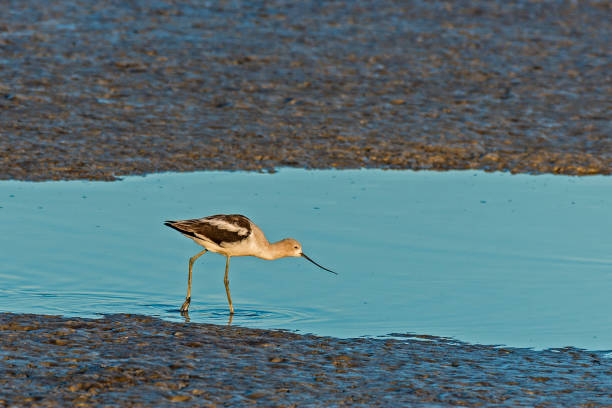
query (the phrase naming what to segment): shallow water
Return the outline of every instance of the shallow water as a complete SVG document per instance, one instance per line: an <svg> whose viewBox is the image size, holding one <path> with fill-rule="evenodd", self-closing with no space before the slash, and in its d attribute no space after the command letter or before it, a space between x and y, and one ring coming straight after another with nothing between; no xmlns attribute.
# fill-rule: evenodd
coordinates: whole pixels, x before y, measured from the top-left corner
<svg viewBox="0 0 612 408"><path fill-rule="evenodd" d="M545 175L535 176L465 171L431 172L366 170L344 171L313 171L286 169L274 174L231 172L170 173L127 178L119 182L0 182L0 222L4 227L0 239L0 311L88 316L104 313L143 313L181 322L178 309L185 296L188 258L199 251L198 246L161 223L166 219L191 218L225 212L242 212L260 225L271 241L290 236L301 241L306 253L320 263L341 273L336 277L301 259L283 259L272 262L251 258L232 258L230 269L231 292L236 311L232 324L268 328L278 328L342 337L386 335L390 333L417 333L457 338L467 342L539 348L571 346L602 350L611 348L612 251L610 245L612 194L612 178L603 176L583 178ZM195 263L190 321L227 324L228 316L223 280L225 257L207 253Z"/></svg>

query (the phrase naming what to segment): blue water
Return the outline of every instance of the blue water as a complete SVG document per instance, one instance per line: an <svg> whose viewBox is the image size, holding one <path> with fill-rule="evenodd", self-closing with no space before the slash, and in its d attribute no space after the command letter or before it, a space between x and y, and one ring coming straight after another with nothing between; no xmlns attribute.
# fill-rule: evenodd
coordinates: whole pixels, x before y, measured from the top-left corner
<svg viewBox="0 0 612 408"><path fill-rule="evenodd" d="M541 348L571 346L600 350L612 348L612 177L599 176L582 178L546 175L535 176L467 171L429 172L365 170L345 171L313 171L286 169L274 174L227 172L170 173L127 178L118 182L0 182L0 312L37 313L92 317L104 313L142 313L182 322L178 309L185 297L188 258L201 250L195 243L161 224L166 219L194 218L219 213L243 213L259 224L271 241L290 236L302 241L304 252L320 263L341 273L337 277L295 257L269 262L251 257L231 258L230 285L236 313L231 324L348 337L409 333L438 335L475 343ZM206 253L195 263L190 321L227 324L229 318L223 280L225 257Z"/></svg>

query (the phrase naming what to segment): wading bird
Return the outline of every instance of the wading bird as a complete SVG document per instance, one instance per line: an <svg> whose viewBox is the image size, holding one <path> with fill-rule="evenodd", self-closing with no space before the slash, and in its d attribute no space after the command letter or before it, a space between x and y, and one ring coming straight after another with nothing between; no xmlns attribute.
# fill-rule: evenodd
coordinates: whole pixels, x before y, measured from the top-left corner
<svg viewBox="0 0 612 408"><path fill-rule="evenodd" d="M255 256L267 260L273 260L284 257L303 257L317 266L332 273L337 273L320 265L303 253L301 244L295 239L287 238L275 243L269 243L261 229L248 218L242 215L236 214L227 215L221 214L197 219L163 222L167 226L173 228L205 248L199 253L190 258L189 265L188 286L186 299L180 309L181 313L185 314L188 310L191 300L192 267L194 263L200 256L209 251L227 256L224 281L231 315L233 315L234 311L230 294L228 274L230 256Z"/></svg>

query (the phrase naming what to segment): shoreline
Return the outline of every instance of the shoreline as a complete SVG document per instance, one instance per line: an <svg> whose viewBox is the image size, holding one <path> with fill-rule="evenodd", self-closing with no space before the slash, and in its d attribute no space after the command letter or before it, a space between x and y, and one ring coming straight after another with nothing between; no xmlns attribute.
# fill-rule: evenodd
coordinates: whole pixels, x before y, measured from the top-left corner
<svg viewBox="0 0 612 408"><path fill-rule="evenodd" d="M285 168L293 168L309 170L353 170L366 169L432 171L477 170L488 172L507 172L513 174L548 174L574 176L611 175L612 171L612 159L605 161L594 158L590 155L583 155L574 153L553 154L547 150L539 153L527 156L522 155L488 154L476 160L469 160L448 155L430 155L425 152L416 152L408 161L392 164L367 165L357 160L346 160L340 166L331 158L322 158L315 163L305 162L300 166L288 165L281 160L275 161L269 160L263 164L250 160L234 164L218 163L213 165L190 162L159 162L136 167L126 167L124 163L116 163L102 170L96 169L101 164L93 162L84 167L72 167L52 168L36 167L20 168L12 166L3 168L0 164L0 180L10 180L39 182L46 181L86 180L93 181L116 181L128 176L144 176L167 172L185 173L203 171L241 171L274 173ZM265 147L260 145L251 145L246 148L259 149ZM52 160L63 160L66 158L55 158ZM150 158L146 161L155 161Z"/></svg>

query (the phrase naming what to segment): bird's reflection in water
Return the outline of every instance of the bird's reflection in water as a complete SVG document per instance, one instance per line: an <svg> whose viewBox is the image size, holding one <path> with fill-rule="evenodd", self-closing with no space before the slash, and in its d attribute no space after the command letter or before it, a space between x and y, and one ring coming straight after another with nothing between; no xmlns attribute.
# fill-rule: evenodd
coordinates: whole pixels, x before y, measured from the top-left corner
<svg viewBox="0 0 612 408"><path fill-rule="evenodd" d="M191 321L190 319L189 312L186 310L180 312L182 317L184 318L185 323L189 323ZM231 326L233 319L233 314L230 313L229 316L227 324L227 326Z"/></svg>
<svg viewBox="0 0 612 408"><path fill-rule="evenodd" d="M190 319L188 311L181 311L180 313L183 318L184 318L186 324L190 322Z"/></svg>

